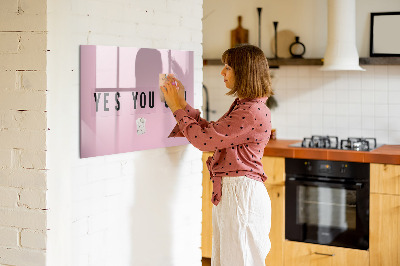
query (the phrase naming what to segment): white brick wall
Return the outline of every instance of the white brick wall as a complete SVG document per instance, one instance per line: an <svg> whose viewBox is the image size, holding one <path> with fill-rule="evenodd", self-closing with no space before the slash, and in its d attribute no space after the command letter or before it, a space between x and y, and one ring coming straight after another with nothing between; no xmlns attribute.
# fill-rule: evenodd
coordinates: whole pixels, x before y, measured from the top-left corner
<svg viewBox="0 0 400 266"><path fill-rule="evenodd" d="M35 230L23 229L21 232L21 246L24 247L34 249L42 249L42 250L46 249L46 232L44 231Z"/></svg>
<svg viewBox="0 0 400 266"><path fill-rule="evenodd" d="M5 0L0 3L0 131L0 265L45 265L47 217L46 206L46 132L47 128L46 107L46 44L47 40L46 27L46 7L47 1L23 1Z"/></svg>
<svg viewBox="0 0 400 266"><path fill-rule="evenodd" d="M79 160L78 129L79 58L78 49L79 44L97 44L195 50L195 106L201 106L202 58L201 33L202 1L76 1L50 2L48 11L47 1L25 1L3 0L0 6L0 80L0 191L0 265L45 265L47 255L47 265L158 265L195 265L200 263L201 171L200 152L186 146L98 158ZM147 214L151 218L158 234L153 235L153 228L148 228ZM47 84L50 84L50 104L46 105ZM51 228L48 248L46 252L47 227ZM55 130L48 134L50 147L46 147L46 130ZM186 212L188 203L193 210L191 216ZM154 170L154 162L165 162ZM52 120L46 121L49 108ZM151 188L150 192L143 191L142 187ZM47 27L52 35L47 39ZM52 181L47 185L47 173ZM49 42L52 49L46 49ZM138 171L138 164L143 168Z"/></svg>
<svg viewBox="0 0 400 266"><path fill-rule="evenodd" d="M17 207L18 202L19 198L19 193L18 195L19 189L10 187L0 187L0 207L13 208Z"/></svg>
<svg viewBox="0 0 400 266"><path fill-rule="evenodd" d="M21 249L7 248L0 247L0 256L2 259L2 264L7 265L5 266L12 265L45 265L45 257L46 255L44 251L40 250L27 249L25 248Z"/></svg>
<svg viewBox="0 0 400 266"><path fill-rule="evenodd" d="M1 229L0 227L0 247L12 247L17 248L19 244L19 230L15 228L6 228L2 227Z"/></svg>
<svg viewBox="0 0 400 266"><path fill-rule="evenodd" d="M79 159L79 45L84 44L129 46L151 48L193 50L195 59L195 107L201 106L202 62L202 0L151 0L145 1L123 0L67 0L67 1L48 1L48 66L47 70L48 104L47 160L48 176L48 217L47 264L60 266L81 265L119 265L123 266L138 265L201 265L201 183L202 177L201 152L189 146L182 146L83 159Z"/></svg>

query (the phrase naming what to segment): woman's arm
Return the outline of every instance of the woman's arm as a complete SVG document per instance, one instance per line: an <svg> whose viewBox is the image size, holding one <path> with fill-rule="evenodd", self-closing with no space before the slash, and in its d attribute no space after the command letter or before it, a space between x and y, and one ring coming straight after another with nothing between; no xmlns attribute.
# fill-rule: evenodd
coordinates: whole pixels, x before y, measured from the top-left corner
<svg viewBox="0 0 400 266"><path fill-rule="evenodd" d="M196 109L195 109L188 104L186 104L186 106L184 109L188 115L197 121L201 127L205 127L209 125L210 123L214 123L212 122L210 122L205 119L204 119L199 115L201 114L200 110Z"/></svg>
<svg viewBox="0 0 400 266"><path fill-rule="evenodd" d="M197 109L195 109L186 102L185 97L185 89L182 83L177 79L173 76L167 76L167 82L161 88L164 94L167 104L170 108L172 112L178 109L183 109L187 114L189 116L198 122L201 127L206 127L211 123L206 120L200 117L200 111ZM178 123L173 129L168 137L185 137L180 130ZM173 84L174 81L177 85L176 88Z"/></svg>
<svg viewBox="0 0 400 266"><path fill-rule="evenodd" d="M180 104L183 108L188 114L190 116L196 120L199 124L203 126L207 126L209 123L207 120L200 117L200 111L197 109L195 109L186 102L185 97L185 89L183 85L180 80L179 80L172 75L168 75L169 81L175 81L177 85L178 89L178 96Z"/></svg>
<svg viewBox="0 0 400 266"><path fill-rule="evenodd" d="M250 142L256 142L256 132L260 132L255 127L262 127L262 124L258 125L253 114L248 110L238 109L231 112L228 116L221 118L218 122L210 123L205 127L201 127L199 123L194 119L186 114L185 110L177 110L174 112L174 116L178 122L180 131L190 142L195 147L203 151L207 151L232 147Z"/></svg>

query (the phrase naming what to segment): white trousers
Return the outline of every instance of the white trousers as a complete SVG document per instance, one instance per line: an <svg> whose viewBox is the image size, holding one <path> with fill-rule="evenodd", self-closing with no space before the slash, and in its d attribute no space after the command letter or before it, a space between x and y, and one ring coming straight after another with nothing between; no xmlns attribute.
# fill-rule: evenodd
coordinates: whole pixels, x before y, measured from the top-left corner
<svg viewBox="0 0 400 266"><path fill-rule="evenodd" d="M238 177L222 177L222 195L221 200L217 206L213 206L212 215L213 230L212 245L212 253L211 266L261 266L265 265L265 259L271 247L269 236L271 221L271 202L267 191L263 183L244 176Z"/></svg>

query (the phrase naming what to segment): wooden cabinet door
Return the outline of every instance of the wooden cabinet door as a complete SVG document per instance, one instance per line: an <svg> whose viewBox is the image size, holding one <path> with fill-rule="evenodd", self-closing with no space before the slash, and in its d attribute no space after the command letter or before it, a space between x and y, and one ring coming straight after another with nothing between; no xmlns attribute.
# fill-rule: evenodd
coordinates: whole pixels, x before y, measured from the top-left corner
<svg viewBox="0 0 400 266"><path fill-rule="evenodd" d="M285 241L285 261L284 265L287 266L369 266L369 255L368 251L344 248L329 246L311 244L291 241Z"/></svg>
<svg viewBox="0 0 400 266"><path fill-rule="evenodd" d="M280 185L284 185L285 183L285 158L281 157L276 157L264 156L261 161L262 162L264 171L268 178L267 179L265 183L267 184Z"/></svg>
<svg viewBox="0 0 400 266"><path fill-rule="evenodd" d="M400 196L394 195L371 194L370 199L370 256L371 266L387 266L400 265Z"/></svg>
<svg viewBox="0 0 400 266"><path fill-rule="evenodd" d="M400 165L380 164L374 164L370 163L370 189L371 193L379 193L396 195L400 195Z"/></svg>
<svg viewBox="0 0 400 266"><path fill-rule="evenodd" d="M211 201L212 191L212 184L210 181L210 175L207 167L206 162L209 156L212 156L213 153L209 152L205 152L202 157L203 165L203 179L202 184L203 188L202 197L202 233L201 237L202 247L202 257L211 258L212 250L212 207L213 205Z"/></svg>
<svg viewBox="0 0 400 266"><path fill-rule="evenodd" d="M268 254L266 258L266 266L272 266L283 265L284 236L285 232L285 225L284 221L285 215L285 196L284 192L285 192L284 186L277 186L265 184L271 201L271 206L272 210L271 215L271 230L269 236L271 243L271 249Z"/></svg>
<svg viewBox="0 0 400 266"><path fill-rule="evenodd" d="M271 230L269 235L271 243L271 249L266 258L266 266L270 266L283 265L284 236L285 232L285 193L284 195L285 189L284 185L285 183L285 158L281 157L276 157L264 156L262 159L263 168L268 178L265 183L267 189L271 200L271 206L272 210L271 215Z"/></svg>

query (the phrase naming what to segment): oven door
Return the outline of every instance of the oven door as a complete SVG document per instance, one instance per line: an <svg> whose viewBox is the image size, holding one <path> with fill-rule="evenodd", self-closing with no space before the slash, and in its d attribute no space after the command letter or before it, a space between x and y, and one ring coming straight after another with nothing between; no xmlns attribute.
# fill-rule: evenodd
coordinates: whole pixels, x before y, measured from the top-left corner
<svg viewBox="0 0 400 266"><path fill-rule="evenodd" d="M369 245L369 187L368 183L352 183L323 181L316 179L312 181L304 178L286 176L286 205L285 212L286 218L285 229L286 239L296 241L360 249L367 250Z"/></svg>

